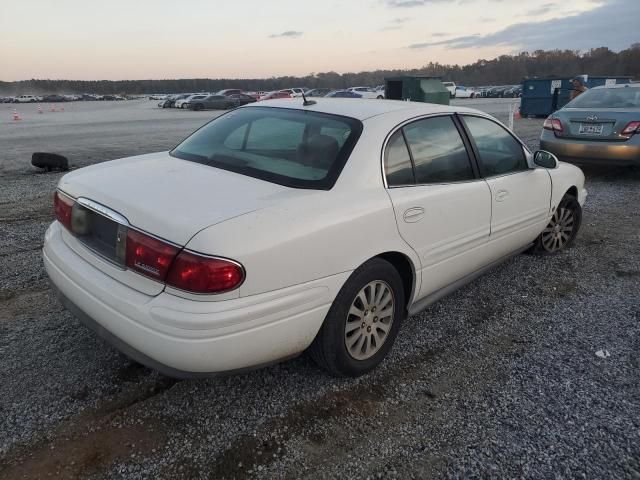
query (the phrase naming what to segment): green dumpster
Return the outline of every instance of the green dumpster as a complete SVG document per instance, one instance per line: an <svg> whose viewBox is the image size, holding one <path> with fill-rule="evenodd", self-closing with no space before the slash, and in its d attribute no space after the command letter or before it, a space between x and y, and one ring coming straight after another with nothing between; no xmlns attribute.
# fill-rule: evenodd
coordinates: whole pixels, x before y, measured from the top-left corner
<svg viewBox="0 0 640 480"><path fill-rule="evenodd" d="M439 77L419 76L400 76L396 77L385 78L385 98L395 100L404 100L449 105L450 94Z"/></svg>

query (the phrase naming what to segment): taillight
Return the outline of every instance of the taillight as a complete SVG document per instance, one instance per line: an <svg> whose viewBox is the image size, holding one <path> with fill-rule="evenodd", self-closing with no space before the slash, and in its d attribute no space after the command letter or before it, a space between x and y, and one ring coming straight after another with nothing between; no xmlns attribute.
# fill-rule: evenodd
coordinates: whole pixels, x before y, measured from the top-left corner
<svg viewBox="0 0 640 480"><path fill-rule="evenodd" d="M182 251L173 262L168 276L166 280L167 285L180 289L196 293L220 293L232 290L240 286L244 279L244 269L240 264L224 259L199 255L188 251Z"/></svg>
<svg viewBox="0 0 640 480"><path fill-rule="evenodd" d="M55 216L58 221L67 229L71 232L71 225L72 211L74 200L70 198L56 190L54 194L54 206Z"/></svg>
<svg viewBox="0 0 640 480"><path fill-rule="evenodd" d="M633 121L628 123L626 127L622 130L621 134L624 135L632 135L638 133L640 133L640 121Z"/></svg>
<svg viewBox="0 0 640 480"><path fill-rule="evenodd" d="M128 229L126 240L126 258L125 263L127 267L141 274L160 281L164 281L166 277L172 262L179 251L179 248L147 235L132 229Z"/></svg>
<svg viewBox="0 0 640 480"><path fill-rule="evenodd" d="M557 131L558 132L562 132L563 128L561 123L559 119L550 117L547 117L544 122L543 124L543 128L549 130Z"/></svg>

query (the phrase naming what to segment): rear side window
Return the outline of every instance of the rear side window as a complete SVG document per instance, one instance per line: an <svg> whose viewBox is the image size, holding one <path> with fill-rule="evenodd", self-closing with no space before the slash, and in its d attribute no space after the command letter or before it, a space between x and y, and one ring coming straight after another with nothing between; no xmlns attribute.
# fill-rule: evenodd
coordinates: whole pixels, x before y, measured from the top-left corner
<svg viewBox="0 0 640 480"><path fill-rule="evenodd" d="M250 107L237 109L215 119L186 139L170 153L174 157L196 162L295 188L329 189L333 186L357 141L362 131L362 122L352 118L301 110L263 107Z"/></svg>
<svg viewBox="0 0 640 480"><path fill-rule="evenodd" d="M443 116L416 121L404 127L405 134L415 167L415 181L419 184L456 182L474 179L474 175L468 154L458 130L450 116Z"/></svg>
<svg viewBox="0 0 640 480"><path fill-rule="evenodd" d="M385 152L385 173L388 186L394 186L409 185L414 183L414 178L413 169L410 156L401 130L397 130L391 137L387 145Z"/></svg>
<svg viewBox="0 0 640 480"><path fill-rule="evenodd" d="M522 145L504 128L495 122L484 118L469 116L464 116L464 121L477 149L484 176L502 175L518 171L527 170L528 168Z"/></svg>

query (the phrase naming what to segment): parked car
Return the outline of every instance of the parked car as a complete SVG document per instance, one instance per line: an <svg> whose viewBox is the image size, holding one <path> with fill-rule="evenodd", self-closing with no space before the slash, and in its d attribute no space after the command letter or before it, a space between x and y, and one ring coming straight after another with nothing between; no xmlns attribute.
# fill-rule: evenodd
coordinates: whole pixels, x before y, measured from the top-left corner
<svg viewBox="0 0 640 480"><path fill-rule="evenodd" d="M476 94L474 90L470 88L462 86L456 86L455 94L455 98L474 98Z"/></svg>
<svg viewBox="0 0 640 480"><path fill-rule="evenodd" d="M504 97L504 93L507 89L512 88L509 86L497 86L490 88L487 92L486 96L489 98L500 98Z"/></svg>
<svg viewBox="0 0 640 480"><path fill-rule="evenodd" d="M449 91L450 97L451 98L455 98L456 96L456 86L455 82L442 82L444 87Z"/></svg>
<svg viewBox="0 0 640 480"><path fill-rule="evenodd" d="M355 93L361 96L359 97L370 99L383 99L384 95L372 88L368 87L351 87L346 90Z"/></svg>
<svg viewBox="0 0 640 480"><path fill-rule="evenodd" d="M362 96L358 93L352 91L346 90L334 90L326 95L325 97L342 98L362 98Z"/></svg>
<svg viewBox="0 0 640 480"><path fill-rule="evenodd" d="M149 100L164 100L169 95L165 94L153 94L148 97Z"/></svg>
<svg viewBox="0 0 640 480"><path fill-rule="evenodd" d="M177 100L185 99L194 94L191 93L186 93L184 94L179 94L169 95L166 99L162 100L158 103L158 107L163 108L171 108L175 107L175 104Z"/></svg>
<svg viewBox="0 0 640 480"><path fill-rule="evenodd" d="M240 89L225 89L217 92L216 91L216 95L230 96L232 95L245 93Z"/></svg>
<svg viewBox="0 0 640 480"><path fill-rule="evenodd" d="M195 94L188 96L188 97L176 100L174 104L175 108L179 108L184 109L188 108L187 103L189 102L193 102L197 100L201 100L211 95L208 93L198 93L200 94Z"/></svg>
<svg viewBox="0 0 640 480"><path fill-rule="evenodd" d="M197 111L207 109L229 109L240 105L240 100L231 96L227 96L215 94L215 95L202 96L198 95L193 96L186 100L182 107L183 108L188 108Z"/></svg>
<svg viewBox="0 0 640 480"><path fill-rule="evenodd" d="M552 154L541 151L531 154L524 143L493 117L473 109L397 101L373 102L320 98L312 105L283 100L241 107L212 120L169 152L154 153L88 166L61 177L55 196L55 220L46 232L43 250L44 263L55 292L75 315L132 358L172 376L192 376L250 368L289 358L307 349L317 362L335 375L358 376L376 367L389 352L403 321L498 263L528 248L548 254L567 248L577 235L586 194L583 173L575 166L557 162Z"/></svg>
<svg viewBox="0 0 640 480"><path fill-rule="evenodd" d="M274 91L266 94L259 98L260 101L265 100L279 99L288 98L293 98L291 94L284 91Z"/></svg>
<svg viewBox="0 0 640 480"><path fill-rule="evenodd" d="M304 92L304 89L300 88L291 88L287 89L284 89L280 91L287 93L288 93L293 97L301 97Z"/></svg>
<svg viewBox="0 0 640 480"><path fill-rule="evenodd" d="M330 91L331 93L331 89L325 88L316 88L318 89L313 89L306 92L305 91L305 96L308 97L322 97L326 96Z"/></svg>
<svg viewBox="0 0 640 480"><path fill-rule="evenodd" d="M541 148L553 153L564 161L581 164L624 165L640 165L640 83L595 87L583 93L554 113L545 120L540 140Z"/></svg>
<svg viewBox="0 0 640 480"><path fill-rule="evenodd" d="M42 101L42 97L40 97L33 95L20 95L13 98L14 103L32 103L40 101Z"/></svg>
<svg viewBox="0 0 640 480"><path fill-rule="evenodd" d="M245 105L251 103L253 103L257 101L255 97L245 94L233 94L228 97L234 100L235 100L235 105L238 106Z"/></svg>
<svg viewBox="0 0 640 480"><path fill-rule="evenodd" d="M512 86L508 88L505 89L502 93L502 97L507 98L516 98L521 97L522 93L522 87L517 85L518 86Z"/></svg>
<svg viewBox="0 0 640 480"><path fill-rule="evenodd" d="M53 94L51 95L46 95L42 97L42 102L54 103L55 102L66 102L67 98L61 95Z"/></svg>

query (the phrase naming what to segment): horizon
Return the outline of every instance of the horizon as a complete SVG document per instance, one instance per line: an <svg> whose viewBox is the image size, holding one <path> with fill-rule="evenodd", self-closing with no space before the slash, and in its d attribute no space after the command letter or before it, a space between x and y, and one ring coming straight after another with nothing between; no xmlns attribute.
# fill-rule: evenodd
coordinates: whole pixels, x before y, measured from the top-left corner
<svg viewBox="0 0 640 480"><path fill-rule="evenodd" d="M232 6L197 0L177 8L167 0L129 4L122 0L88 7L81 1L24 0L4 6L0 26L0 56L3 60L3 81L10 82L34 80L121 81L201 79L248 80L287 76L304 77L320 72L350 73L383 70L419 69L431 61L449 65L464 65L522 51L565 49L585 51L604 45L614 51L625 49L640 39L635 32L635 20L640 17L640 1L628 6L624 0L585 0L537 2L526 0L517 3L492 0L355 0L345 5L334 2L327 6L307 8L302 16L294 9L298 3L291 0L275 0L267 5L251 0L238 0ZM624 6L626 15L620 19L616 6Z"/></svg>

